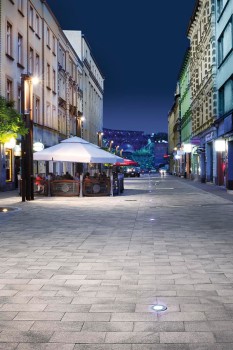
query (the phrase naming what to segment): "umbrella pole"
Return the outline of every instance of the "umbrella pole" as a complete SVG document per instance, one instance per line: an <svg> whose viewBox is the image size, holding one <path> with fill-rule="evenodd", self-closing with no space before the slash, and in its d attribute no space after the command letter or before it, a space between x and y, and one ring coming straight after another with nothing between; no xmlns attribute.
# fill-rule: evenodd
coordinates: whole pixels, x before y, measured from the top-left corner
<svg viewBox="0 0 233 350"><path fill-rule="evenodd" d="M110 181L111 187L110 192L110 196L113 196L113 176L111 173L110 177Z"/></svg>
<svg viewBox="0 0 233 350"><path fill-rule="evenodd" d="M83 174L80 174L80 192L79 197L83 197Z"/></svg>

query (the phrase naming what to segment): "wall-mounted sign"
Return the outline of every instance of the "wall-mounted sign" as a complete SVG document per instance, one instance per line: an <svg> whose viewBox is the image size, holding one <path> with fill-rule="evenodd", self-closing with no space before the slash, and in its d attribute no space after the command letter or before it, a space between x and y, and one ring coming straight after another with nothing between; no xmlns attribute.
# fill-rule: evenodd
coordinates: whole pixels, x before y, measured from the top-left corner
<svg viewBox="0 0 233 350"><path fill-rule="evenodd" d="M208 142L212 140L214 136L214 132L213 131L211 132L205 136L205 141Z"/></svg>
<svg viewBox="0 0 233 350"><path fill-rule="evenodd" d="M36 152L42 151L44 148L44 144L40 142L35 142L33 145L33 150Z"/></svg>

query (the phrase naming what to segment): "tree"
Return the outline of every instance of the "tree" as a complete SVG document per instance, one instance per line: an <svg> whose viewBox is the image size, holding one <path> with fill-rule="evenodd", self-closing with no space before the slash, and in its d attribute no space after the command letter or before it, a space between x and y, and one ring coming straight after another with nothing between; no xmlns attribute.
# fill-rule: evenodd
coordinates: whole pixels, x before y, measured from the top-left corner
<svg viewBox="0 0 233 350"><path fill-rule="evenodd" d="M3 97L0 96L0 143L4 143L8 142L12 137L16 138L18 134L22 135L23 136L27 134L28 130L25 126L20 114L14 109L14 102L12 101L8 101Z"/></svg>
<svg viewBox="0 0 233 350"><path fill-rule="evenodd" d="M152 153L144 147L145 148L143 148L132 153L132 156L133 160L139 163L142 169L151 169L154 165L154 157Z"/></svg>

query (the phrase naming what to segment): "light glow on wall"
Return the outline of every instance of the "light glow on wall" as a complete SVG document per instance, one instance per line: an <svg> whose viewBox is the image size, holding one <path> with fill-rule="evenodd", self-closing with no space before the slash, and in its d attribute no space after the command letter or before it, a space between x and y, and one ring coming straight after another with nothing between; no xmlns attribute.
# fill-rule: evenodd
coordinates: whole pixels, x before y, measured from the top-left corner
<svg viewBox="0 0 233 350"><path fill-rule="evenodd" d="M216 140L215 143L215 151L218 152L222 152L226 151L226 144L225 140L221 139L223 140Z"/></svg>
<svg viewBox="0 0 233 350"><path fill-rule="evenodd" d="M191 153L192 151L192 144L183 144L183 149L185 153Z"/></svg>

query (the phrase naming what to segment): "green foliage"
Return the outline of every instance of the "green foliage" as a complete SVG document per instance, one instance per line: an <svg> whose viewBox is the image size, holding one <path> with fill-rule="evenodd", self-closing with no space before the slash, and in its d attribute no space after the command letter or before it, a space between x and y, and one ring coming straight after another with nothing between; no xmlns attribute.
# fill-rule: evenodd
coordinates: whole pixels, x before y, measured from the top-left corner
<svg viewBox="0 0 233 350"><path fill-rule="evenodd" d="M20 114L14 109L14 102L12 101L8 101L3 97L0 96L0 143L4 143L9 141L12 137L16 138L17 134L26 135L28 131L25 127L25 126Z"/></svg>
<svg viewBox="0 0 233 350"><path fill-rule="evenodd" d="M141 149L137 151L133 152L132 156L133 160L139 163L142 169L151 169L154 165L154 157L152 153L146 149L144 148Z"/></svg>

